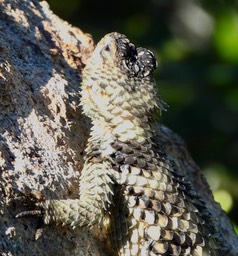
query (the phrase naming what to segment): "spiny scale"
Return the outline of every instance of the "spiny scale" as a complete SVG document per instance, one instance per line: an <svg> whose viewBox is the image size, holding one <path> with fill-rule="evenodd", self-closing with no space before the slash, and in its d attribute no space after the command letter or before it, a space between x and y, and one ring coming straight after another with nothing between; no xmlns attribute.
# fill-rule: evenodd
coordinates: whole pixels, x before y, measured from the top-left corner
<svg viewBox="0 0 238 256"><path fill-rule="evenodd" d="M204 205L190 185L183 177L179 175L159 145L154 145L155 133L153 115L156 110L164 110L166 105L158 95L153 77L153 72L157 65L154 55L149 50L135 46L125 36L118 33L112 33L105 36L99 43L95 49L83 72L83 79L81 95L81 103L84 113L92 119L92 125L91 134L86 151L85 163L80 180L80 194L78 200L48 200L39 204L44 210L44 217L46 224L53 221L59 224L68 224L73 227L86 225L91 226L100 225L107 235L109 229L114 253L122 256L143 255L174 255L211 256L226 255L216 237L209 214Z"/></svg>

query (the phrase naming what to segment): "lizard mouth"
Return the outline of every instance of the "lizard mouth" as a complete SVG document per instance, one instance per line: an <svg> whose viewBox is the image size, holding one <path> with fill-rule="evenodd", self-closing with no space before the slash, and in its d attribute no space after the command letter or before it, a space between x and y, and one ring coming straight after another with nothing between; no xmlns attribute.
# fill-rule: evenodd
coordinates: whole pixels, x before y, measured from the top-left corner
<svg viewBox="0 0 238 256"><path fill-rule="evenodd" d="M129 40L126 36L119 34L118 35L116 39L118 54L120 58L122 67L124 68L129 75L133 77L144 78L150 76L157 67L157 62L155 57L153 53L150 51L146 49L141 47L137 47L132 43Z"/></svg>

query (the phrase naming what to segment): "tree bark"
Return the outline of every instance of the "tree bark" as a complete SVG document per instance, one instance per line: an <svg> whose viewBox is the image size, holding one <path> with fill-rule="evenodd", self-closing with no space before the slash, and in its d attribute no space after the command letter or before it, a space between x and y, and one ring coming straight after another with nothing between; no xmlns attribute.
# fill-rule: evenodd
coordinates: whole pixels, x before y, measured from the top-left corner
<svg viewBox="0 0 238 256"><path fill-rule="evenodd" d="M59 18L51 12L46 2L39 2L35 0L0 0L0 183L0 255L106 255L103 247L85 228L72 230L66 227L56 227L52 225L45 227L39 239L35 241L35 234L40 224L40 218L33 217L16 219L16 214L27 209L17 197L40 191L47 198L56 199L76 198L79 192L78 179L83 163L82 157L90 125L89 120L81 114L79 91L81 79L81 71L94 47L92 38L88 35ZM165 146L165 150L177 167L188 177L195 187L202 195L214 217L217 228L225 235L227 244L233 246L230 255L238 255L238 245L237 238L228 219L218 204L214 202L211 192L199 169L190 157L182 140L165 126L158 127L163 135L157 141Z"/></svg>

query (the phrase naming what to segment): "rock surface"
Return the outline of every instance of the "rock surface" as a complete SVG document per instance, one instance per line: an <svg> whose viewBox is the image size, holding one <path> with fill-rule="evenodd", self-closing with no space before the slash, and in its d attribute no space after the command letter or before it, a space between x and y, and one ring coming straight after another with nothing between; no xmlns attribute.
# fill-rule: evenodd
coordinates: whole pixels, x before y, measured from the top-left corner
<svg viewBox="0 0 238 256"><path fill-rule="evenodd" d="M35 0L0 0L0 237L0 255L41 255L47 252L47 255L105 255L101 245L96 242L85 228L72 230L66 227L56 227L52 225L45 227L39 239L35 240L36 232L40 226L40 218L26 218L16 219L14 215L26 209L21 200L14 200L20 196L24 196L33 191L38 191L47 198L76 198L78 194L78 178L83 164L82 157L90 125L88 120L82 115L79 106L79 91L81 79L81 71L93 49L93 42L91 37L54 15L46 2L39 2ZM212 212L216 219L217 227L227 232L227 243L232 245L233 249L229 255L238 255L238 245L237 238L228 219L218 204L214 202L210 190L199 169L190 157L182 140L170 130L162 126L157 128L162 130L164 137L157 143L164 143L168 153L183 170L197 189L202 193L204 200L208 201Z"/></svg>

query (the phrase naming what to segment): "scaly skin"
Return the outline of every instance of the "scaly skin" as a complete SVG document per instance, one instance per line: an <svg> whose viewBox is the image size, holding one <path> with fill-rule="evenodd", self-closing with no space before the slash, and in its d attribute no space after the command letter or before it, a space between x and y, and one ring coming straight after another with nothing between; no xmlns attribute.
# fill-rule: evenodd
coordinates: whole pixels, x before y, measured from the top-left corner
<svg viewBox="0 0 238 256"><path fill-rule="evenodd" d="M153 116L156 110L164 110L165 105L158 96L153 76L153 72L156 67L156 61L154 55L148 50L141 48L136 48L125 36L118 33L112 33L105 36L97 45L83 72L83 81L81 95L81 103L84 112L92 121L91 133L86 151L85 163L80 180L80 194L78 200L47 200L38 204L44 209L44 223L56 222L58 224L75 226L100 226L105 232L110 229L110 235L114 248L118 255L128 256L133 255L181 255L206 256L225 255L217 239L210 220L209 215L203 203L198 197L187 181L175 170L160 146L153 143L155 134Z"/></svg>

